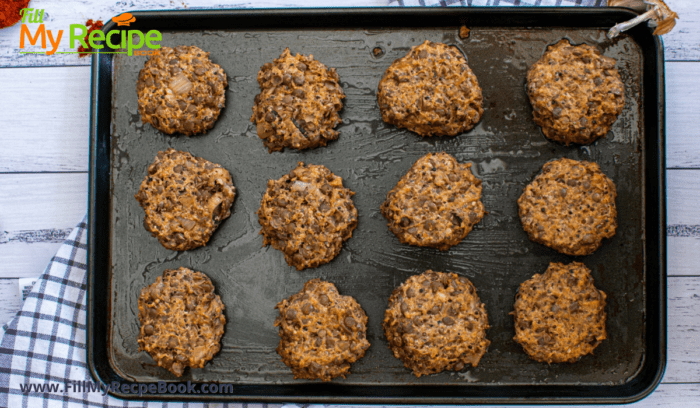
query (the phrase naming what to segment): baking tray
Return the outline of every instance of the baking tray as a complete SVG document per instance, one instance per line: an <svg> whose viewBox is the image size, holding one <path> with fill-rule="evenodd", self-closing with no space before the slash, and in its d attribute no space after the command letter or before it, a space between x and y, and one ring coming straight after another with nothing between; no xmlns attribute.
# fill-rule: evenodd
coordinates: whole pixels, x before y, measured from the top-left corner
<svg viewBox="0 0 700 408"><path fill-rule="evenodd" d="M660 40L642 25L611 41L605 39L606 28L635 16L633 11L618 9L515 8L387 9L326 9L135 12L131 29L162 31L164 46L197 45L211 53L211 59L223 67L229 78L226 106L214 128L205 135L190 138L167 136L141 123L136 102L136 78L147 57L101 54L93 57L89 201L88 362L93 377L105 383L212 382L232 385L226 394L134 394L112 389L112 396L137 399L401 404L530 403L624 403L641 399L653 390L663 375L666 358L666 307L663 47ZM405 279L428 269L455 272L472 280L488 312L490 347L477 368L416 378L389 351L380 325L391 291ZM534 123L524 87L526 69L560 38L592 44L617 61L626 92L626 106L607 137L589 146L565 146L547 141ZM426 39L454 44L463 51L483 90L485 114L474 130L453 138L424 138L382 122L375 98L379 80L389 64ZM268 179L277 179L300 162L327 165L353 192L360 225L335 260L318 268L298 272L286 264L280 251L263 247L256 212ZM608 294L608 340L575 364L544 364L531 361L512 339L514 333L511 312L517 286L555 261L567 262L582 260L591 270L597 286ZM546 161L561 157L596 161L617 186L618 233L591 256L574 259L528 240L518 220L516 199ZM259 67L279 56L284 48L313 56L338 71L346 96L339 139L322 148L269 154L249 121ZM143 212L133 197L155 153L170 146L224 165L231 173L238 193L231 217L223 223L206 247L180 253L164 249L142 226ZM438 150L453 154L460 162L472 162L474 171L483 181L483 200L488 214L463 242L447 252L402 245L388 229L378 209L386 194L418 157ZM167 269L183 265L210 275L226 306L227 323L221 352L202 369L189 370L179 380L160 368L137 347L139 291ZM312 277L334 282L342 294L354 296L369 315L368 336L371 346L364 358L353 365L350 376L329 383L295 380L274 350L279 340L274 323L276 302L295 293ZM461 24L472 29L467 40L457 36ZM372 51L378 46L385 52L377 58ZM111 22L103 30L118 28Z"/></svg>

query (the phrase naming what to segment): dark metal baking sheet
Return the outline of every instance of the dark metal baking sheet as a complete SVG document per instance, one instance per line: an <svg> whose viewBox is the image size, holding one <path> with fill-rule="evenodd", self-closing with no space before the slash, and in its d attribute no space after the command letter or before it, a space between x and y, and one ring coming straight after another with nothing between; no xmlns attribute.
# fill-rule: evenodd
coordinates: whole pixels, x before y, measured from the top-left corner
<svg viewBox="0 0 700 408"><path fill-rule="evenodd" d="M188 12L135 12L136 22L130 29L163 31L163 46L196 45L211 53L210 58L223 67L229 78L226 107L214 128L202 137L167 136L141 123L137 108L135 82L146 57L101 55L93 59L90 197L88 359L93 375L104 382L209 381L233 384L233 393L225 395L179 394L136 396L114 391L121 398L407 403L629 402L649 394L660 380L665 364L665 242L663 112L663 62L660 42L643 26L611 42L605 38L606 28L633 15L630 11L603 9L455 9L449 10L339 9ZM380 325L389 295L405 278L429 269L455 272L472 280L488 312L490 348L477 368L417 378L390 354ZM625 108L607 137L589 146L564 146L548 141L533 122L524 86L526 70L552 44L563 38L594 45L616 60L626 91ZM426 39L455 45L463 51L483 90L485 114L476 129L453 138L424 138L383 123L376 102L377 84L389 64ZM286 264L280 251L263 247L256 212L268 179L277 179L301 161L328 166L353 192L360 225L334 262L301 273ZM511 312L516 288L535 273L542 273L550 262L583 261L591 270L597 286L608 294L608 340L575 364L541 364L531 360L512 339L514 333ZM617 186L618 232L593 255L580 258L568 257L528 240L517 215L516 199L546 161L560 157L596 161ZM323 148L268 154L249 120L260 66L276 58L286 46L294 53L309 54L338 71L346 96L339 139ZM206 247L180 253L164 249L142 226L143 211L133 197L156 153L171 146L224 165L231 173L238 193L231 217L223 223ZM483 201L488 213L464 241L447 252L401 245L389 230L378 209L387 193L419 156L444 150L463 162L473 162L473 170L483 181ZM138 294L165 269L182 266L202 271L211 276L226 307L227 324L220 353L202 369L189 369L180 380L156 366L148 354L138 351ZM354 296L369 316L368 336L371 346L364 358L353 365L350 376L328 384L296 380L274 351L279 339L274 324L276 303L301 289L303 283L314 277L334 282L342 294ZM461 40L457 34L462 23L472 29L469 37ZM380 46L385 54L377 59L371 51Z"/></svg>

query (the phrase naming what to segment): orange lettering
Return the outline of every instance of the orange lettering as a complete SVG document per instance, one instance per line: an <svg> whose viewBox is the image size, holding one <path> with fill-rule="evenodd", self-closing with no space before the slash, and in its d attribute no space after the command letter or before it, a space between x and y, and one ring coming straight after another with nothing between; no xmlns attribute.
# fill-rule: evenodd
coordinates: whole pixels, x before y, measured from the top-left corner
<svg viewBox="0 0 700 408"><path fill-rule="evenodd" d="M38 40L41 34L41 48L46 48L46 32L44 24L40 24L34 37L32 37L30 32L26 25L22 23L21 27L20 38L20 49L25 49L25 34L29 41L30 45L35 45Z"/></svg>
<svg viewBox="0 0 700 408"><path fill-rule="evenodd" d="M53 55L56 51L60 42L62 36L63 30L59 30L57 37L55 41L54 40L51 30L47 30L48 37L52 47L52 51L47 51L46 55Z"/></svg>

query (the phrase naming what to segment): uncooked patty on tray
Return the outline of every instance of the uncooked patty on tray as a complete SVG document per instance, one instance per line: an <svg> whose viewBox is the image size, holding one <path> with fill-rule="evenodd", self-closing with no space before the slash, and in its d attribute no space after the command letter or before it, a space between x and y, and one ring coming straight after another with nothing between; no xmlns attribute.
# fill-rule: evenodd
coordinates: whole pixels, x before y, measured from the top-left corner
<svg viewBox="0 0 700 408"><path fill-rule="evenodd" d="M400 128L406 128L423 136L454 136L469 130L479 121L483 113L482 102L482 92L476 77L471 70L460 50L447 44L425 41L422 45L413 47L407 55L395 61L386 71L379 84L377 97L383 120Z"/></svg>
<svg viewBox="0 0 700 408"><path fill-rule="evenodd" d="M141 325L138 341L140 348L149 353L159 366L165 368L178 377L182 376L186 367L201 368L220 350L220 342L226 322L223 312L225 307L219 296L215 294L212 282L205 274L181 267L176 270L166 270L150 285L142 289L138 302L139 318Z"/></svg>
<svg viewBox="0 0 700 408"><path fill-rule="evenodd" d="M341 121L338 112L343 108L342 99L346 97L339 83L339 76L334 68L329 68L309 55L293 55L287 47L280 56L271 63L264 64L258 73L257 78L261 91L255 98L251 121L257 125L257 133L270 152L282 150L286 147L302 150L326 145L328 141L338 139L339 132L334 129Z"/></svg>
<svg viewBox="0 0 700 408"><path fill-rule="evenodd" d="M174 48L163 47L145 63L144 68L140 71L137 86L139 112L143 123L149 123L157 129L167 134L180 133L189 136L203 133L212 128L225 104L225 89L227 85L227 76L220 66L211 62L208 53L195 46L179 46Z"/></svg>
<svg viewBox="0 0 700 408"><path fill-rule="evenodd" d="M345 377L349 372L351 364L364 356L365 352L370 346L366 336L367 315L353 297L340 295L334 284L317 279L312 279L305 284L302 290L277 304L279 315L273 324L279 328L280 341L277 351L286 365L291 368L295 379L319 379L327 381L339 376Z"/></svg>
<svg viewBox="0 0 700 408"><path fill-rule="evenodd" d="M351 198L354 193L343 186L343 180L321 165L309 165L299 162L296 168L278 180L269 180L266 190L257 213L264 241L263 245L270 245L284 253L285 259L290 266L294 266L299 270L316 267L329 262L338 255L344 242L351 237L357 225L358 215Z"/></svg>
<svg viewBox="0 0 700 408"><path fill-rule="evenodd" d="M457 244L469 234L475 224L481 220L485 213L481 198L481 181L471 173L471 163L459 164L453 156L443 152L434 154L430 153L417 160L408 172L387 195L386 199L381 207L381 212L388 221L389 228L404 244L436 248L444 251Z"/></svg>
<svg viewBox="0 0 700 408"><path fill-rule="evenodd" d="M178 251L193 249L207 244L211 236L222 221L230 216L230 209L234 200L236 191L229 172L220 165L184 152L170 148L158 153L152 164L148 168L148 173L142 182L139 191L135 196L145 213L143 225L165 248Z"/></svg>
<svg viewBox="0 0 700 408"><path fill-rule="evenodd" d="M527 88L535 122L540 126L546 137L567 145L571 143L588 144L606 135L624 107L624 87L618 71L615 67L615 60L604 56L595 48L586 44L572 46L568 40L564 39L549 47L547 51L529 70L527 76Z"/></svg>

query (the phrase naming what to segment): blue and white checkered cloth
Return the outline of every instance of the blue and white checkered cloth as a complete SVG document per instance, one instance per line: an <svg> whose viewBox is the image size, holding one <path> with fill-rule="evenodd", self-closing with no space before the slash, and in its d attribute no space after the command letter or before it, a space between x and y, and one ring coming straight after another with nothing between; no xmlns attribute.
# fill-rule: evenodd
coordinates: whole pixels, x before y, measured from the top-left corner
<svg viewBox="0 0 700 408"><path fill-rule="evenodd" d="M268 404L226 404L170 403L123 401L98 392L82 392L64 391L65 384L70 381L92 381L86 362L86 275L87 243L86 222L84 219L71 233L35 284L15 318L0 330L0 407L62 407L66 408L89 407L183 407L196 408L205 407L268 408ZM605 6L606 0L395 0L391 5L406 6ZM31 384L44 386L43 391L36 388L25 390ZM269 404L269 408L282 406Z"/></svg>

